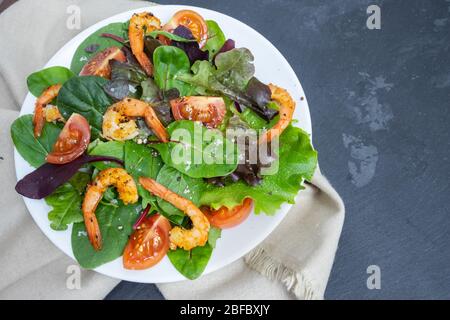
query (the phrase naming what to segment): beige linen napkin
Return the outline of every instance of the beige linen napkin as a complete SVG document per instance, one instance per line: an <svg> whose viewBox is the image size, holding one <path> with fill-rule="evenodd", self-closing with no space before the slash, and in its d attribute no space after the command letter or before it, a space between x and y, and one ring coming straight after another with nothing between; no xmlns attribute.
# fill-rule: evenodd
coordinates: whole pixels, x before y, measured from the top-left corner
<svg viewBox="0 0 450 320"><path fill-rule="evenodd" d="M13 157L13 148L9 131L10 125L15 119L27 92L25 79L29 73L40 69L59 48L83 29L109 16L126 10L152 5L148 2L124 0L75 0L21 0L0 15L0 95L1 99L0 134L0 175L3 179L0 199L0 298L7 299L21 298L28 299L101 299L117 284L117 280L86 270L81 271L81 289L73 284L73 266L78 264L57 249L44 235L34 223L21 198L14 190L16 181ZM263 243L245 257L220 270L193 281L157 285L166 299L322 299L334 258L344 218L344 206L339 196L319 171L312 181L315 186L308 186L299 194L297 203L278 227ZM68 29L65 24L69 15L67 7L75 5L81 9L81 29Z"/></svg>

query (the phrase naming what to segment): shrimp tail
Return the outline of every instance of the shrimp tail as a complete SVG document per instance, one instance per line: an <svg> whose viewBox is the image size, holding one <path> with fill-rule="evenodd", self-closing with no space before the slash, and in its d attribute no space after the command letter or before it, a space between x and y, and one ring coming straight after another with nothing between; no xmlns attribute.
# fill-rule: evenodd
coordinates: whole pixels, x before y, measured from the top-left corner
<svg viewBox="0 0 450 320"><path fill-rule="evenodd" d="M41 104L36 103L35 110L33 118L34 134L35 138L39 138L42 132L45 123L44 108Z"/></svg>

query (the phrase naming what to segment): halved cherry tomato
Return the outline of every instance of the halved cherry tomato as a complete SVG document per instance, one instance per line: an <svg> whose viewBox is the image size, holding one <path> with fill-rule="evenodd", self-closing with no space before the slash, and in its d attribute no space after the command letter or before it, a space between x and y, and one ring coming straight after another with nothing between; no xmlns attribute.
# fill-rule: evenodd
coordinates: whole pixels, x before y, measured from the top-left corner
<svg viewBox="0 0 450 320"><path fill-rule="evenodd" d="M82 115L73 113L66 123L53 147L52 152L48 154L46 160L48 163L59 164L64 164L72 161L82 155L87 148L90 141L90 136L91 136L89 123Z"/></svg>
<svg viewBox="0 0 450 320"><path fill-rule="evenodd" d="M253 201L249 198L246 198L241 205L236 206L231 209L225 208L227 207L222 207L217 210L213 210L208 207L202 207L201 209L209 221L212 226L222 229L231 228L243 222L249 215L251 211Z"/></svg>
<svg viewBox="0 0 450 320"><path fill-rule="evenodd" d="M122 62L126 62L126 57L120 48L114 46L105 49L97 54L89 60L89 62L85 64L81 71L79 75L84 76L92 75L107 78L109 79L111 75L111 70L109 62L111 60L116 60Z"/></svg>
<svg viewBox="0 0 450 320"><path fill-rule="evenodd" d="M221 124L224 118L226 111L226 107L223 98L219 97L189 96L178 98L170 101L171 108L173 115L176 120L181 120L183 119L202 122L207 128L214 128Z"/></svg>
<svg viewBox="0 0 450 320"><path fill-rule="evenodd" d="M147 217L143 221L132 234L124 251L123 256L123 264L125 269L140 270L150 268L159 262L166 254L169 249L169 232L171 228L170 222L164 217L158 214L154 214L153 216Z"/></svg>
<svg viewBox="0 0 450 320"><path fill-rule="evenodd" d="M194 11L190 10L183 10L176 12L169 22L163 26L164 31L172 32L177 26L182 25L190 29L194 37L197 41L199 43L199 47L202 48L206 43L208 35L208 31L206 22L199 14Z"/></svg>

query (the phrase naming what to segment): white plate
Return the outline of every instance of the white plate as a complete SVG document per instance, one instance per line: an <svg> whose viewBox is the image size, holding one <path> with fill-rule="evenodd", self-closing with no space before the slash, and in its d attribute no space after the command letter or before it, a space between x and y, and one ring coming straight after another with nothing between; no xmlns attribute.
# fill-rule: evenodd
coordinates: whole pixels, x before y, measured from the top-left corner
<svg viewBox="0 0 450 320"><path fill-rule="evenodd" d="M226 15L214 11L196 7L167 5L168 6L157 6L133 10L119 14L104 20L86 29L71 40L52 57L45 67L60 65L70 67L72 57L79 44L88 36L103 26L115 22L123 22L128 20L134 12L149 11L156 15L164 23L177 11L183 9L191 9L197 11L206 19L216 20L227 37L235 40L237 47L248 47L255 57L256 76L265 83L271 82L285 88L291 93L297 104L294 118L299 121L295 124L311 134L311 124L308 106L306 99L299 99L305 96L299 80L290 65L278 50L265 38L255 30L241 22ZM258 215L253 214L242 224L232 229L224 230L220 238L203 275L219 269L231 263L244 255L256 246L270 234L286 215L291 205L284 204L274 216ZM171 264L167 257L154 267L143 271L132 271L123 269L121 257L116 260L96 268L97 272L116 278L129 281L148 283L160 283L186 280ZM71 244L71 227L66 231L55 231L50 228L47 214L50 210L44 200L35 200L24 198L25 203L30 213L37 224L44 233L55 245L73 259ZM16 174L19 179L31 172L33 168L15 151ZM33 113L35 97L28 93L21 109L21 115Z"/></svg>

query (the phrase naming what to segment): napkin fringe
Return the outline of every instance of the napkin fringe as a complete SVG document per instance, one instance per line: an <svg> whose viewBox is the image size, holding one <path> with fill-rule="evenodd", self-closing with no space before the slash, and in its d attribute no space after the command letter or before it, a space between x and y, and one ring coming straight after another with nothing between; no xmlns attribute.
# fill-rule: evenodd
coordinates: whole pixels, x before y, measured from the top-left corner
<svg viewBox="0 0 450 320"><path fill-rule="evenodd" d="M314 285L310 278L303 272L297 272L291 269L272 257L261 247L252 251L245 256L245 262L253 269L270 279L282 282L286 287L289 292L293 294L299 299L313 300L322 299L321 291L318 287Z"/></svg>

